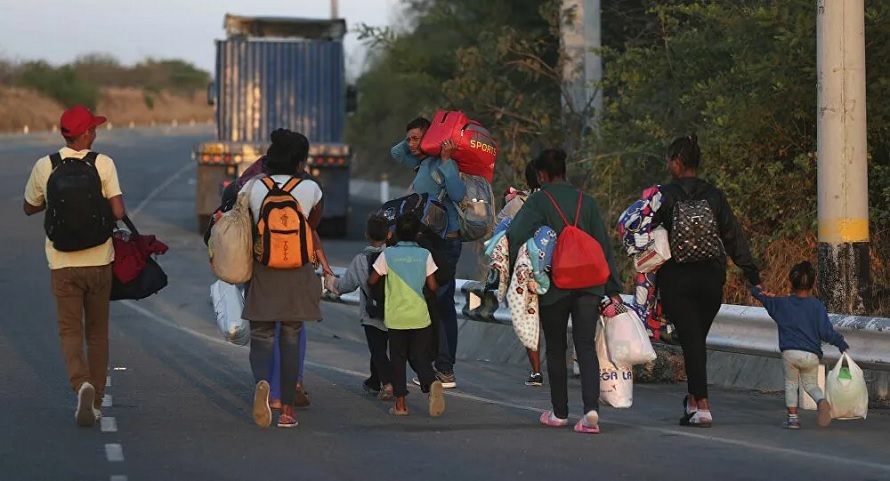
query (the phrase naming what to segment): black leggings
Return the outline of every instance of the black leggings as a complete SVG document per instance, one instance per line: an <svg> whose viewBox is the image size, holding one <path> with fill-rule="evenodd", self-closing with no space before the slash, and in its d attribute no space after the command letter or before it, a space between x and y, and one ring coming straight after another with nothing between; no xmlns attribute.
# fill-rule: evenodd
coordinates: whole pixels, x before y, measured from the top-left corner
<svg viewBox="0 0 890 481"><path fill-rule="evenodd" d="M658 282L663 311L668 320L674 324L683 352L689 394L693 395L696 400L708 398L707 375L707 357L706 340L712 324L721 306L723 297L723 278L715 276L685 275L672 275L664 280L659 277Z"/></svg>

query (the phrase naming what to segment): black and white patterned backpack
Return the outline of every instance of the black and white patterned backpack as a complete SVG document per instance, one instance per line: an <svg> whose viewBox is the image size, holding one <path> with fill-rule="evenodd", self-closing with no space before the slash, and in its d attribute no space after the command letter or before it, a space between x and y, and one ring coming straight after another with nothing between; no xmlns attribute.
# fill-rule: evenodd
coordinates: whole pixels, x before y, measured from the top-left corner
<svg viewBox="0 0 890 481"><path fill-rule="evenodd" d="M672 257L676 263L690 263L725 257L725 250L719 232L719 228L713 211L707 200L693 198L682 188L678 186L677 191L681 196L674 205L672 215L672 229L669 234L669 241Z"/></svg>

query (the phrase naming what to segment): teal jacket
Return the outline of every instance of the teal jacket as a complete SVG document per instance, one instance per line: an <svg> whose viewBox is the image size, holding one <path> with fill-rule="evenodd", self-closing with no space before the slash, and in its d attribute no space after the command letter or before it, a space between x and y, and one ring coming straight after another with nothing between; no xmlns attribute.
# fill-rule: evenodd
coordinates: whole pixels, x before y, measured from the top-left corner
<svg viewBox="0 0 890 481"><path fill-rule="evenodd" d="M411 154L406 141L402 140L391 149L391 155L397 161L417 171L413 184L413 192L429 194L432 198L443 201L448 215L448 224L446 232L453 232L459 230L459 219L456 204L462 201L466 195L466 186L461 178L456 163L452 161L444 161L436 157L427 157L422 160ZM443 180L444 186L437 183L433 176L434 172L438 172L438 176Z"/></svg>
<svg viewBox="0 0 890 481"><path fill-rule="evenodd" d="M530 195L507 229L507 233L510 255L510 266L515 265L519 249L528 239L532 238L539 227L548 225L559 235L566 226L550 199L544 192L549 192L554 198L568 221L574 225L579 190L566 182L544 184L541 190ZM581 290L599 296L620 294L621 290L620 274L616 265L613 251L611 247L606 228L595 200L587 194L583 194L583 198L578 227L599 242L603 249L611 274L606 284ZM550 289L538 298L541 305L553 305L574 291L562 290L551 284Z"/></svg>

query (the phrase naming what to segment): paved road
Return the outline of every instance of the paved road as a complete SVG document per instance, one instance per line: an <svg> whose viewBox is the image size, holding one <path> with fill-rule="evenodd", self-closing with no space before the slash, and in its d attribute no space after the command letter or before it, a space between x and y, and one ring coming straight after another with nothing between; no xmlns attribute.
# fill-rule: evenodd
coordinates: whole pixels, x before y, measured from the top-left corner
<svg viewBox="0 0 890 481"><path fill-rule="evenodd" d="M171 279L168 289L146 301L113 304L109 400L102 427L79 429L73 422L74 398L67 385L59 351L54 309L42 247L41 220L21 215L21 191L32 162L52 145L45 139L0 138L0 246L0 289L4 290L0 325L0 480L106 480L405 479L595 479L667 480L710 479L890 480L889 413L874 410L866 421L835 422L829 429L815 429L812 413L804 414L805 429L795 433L781 430L782 404L779 396L717 389L712 393L717 424L710 430L685 430L676 426L683 386L636 385L634 408L626 410L603 408L601 436L583 436L566 429L543 428L536 423L537 414L548 406L547 390L524 387L524 368L470 360L458 363L459 388L449 393L446 415L433 420L424 415L422 397L416 390L409 397L413 416L396 420L386 414L387 404L361 396L360 383L367 365L367 354L353 308L325 303L325 322L310 326L307 383L314 405L298 414L300 425L296 430L258 429L248 414L252 384L246 349L228 345L217 336L208 299L209 272L205 250L193 227L193 168L188 156L190 146L207 135L206 129L160 130L101 132L98 147L116 158L127 203L139 227L171 244L171 251L161 260ZM359 220L352 227L352 240L326 242L333 263L342 266L361 245ZM578 386L571 384L573 419L580 412Z"/></svg>

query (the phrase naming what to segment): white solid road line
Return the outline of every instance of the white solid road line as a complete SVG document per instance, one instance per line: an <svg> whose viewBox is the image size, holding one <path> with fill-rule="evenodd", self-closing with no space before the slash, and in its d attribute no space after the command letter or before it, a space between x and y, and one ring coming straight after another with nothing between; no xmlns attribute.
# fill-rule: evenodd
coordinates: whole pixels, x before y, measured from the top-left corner
<svg viewBox="0 0 890 481"><path fill-rule="evenodd" d="M714 443L741 447L758 451L764 451L774 454L799 457L890 472L890 464L886 464L850 459L845 457L816 453L800 450L763 445L747 441L690 432L688 429L658 427L614 421L606 421L601 424L624 426L665 435L676 436L708 441ZM154 313L131 301L121 301L122 304L160 324L217 344L221 344L236 349L245 349L230 343L219 337L215 337L184 327L168 319ZM446 395L467 400L538 413L544 412L542 410L531 406L492 399L454 391L446 391ZM333 366L318 363L306 360L305 364L312 367L348 375L359 378L364 378L368 374Z"/></svg>
<svg viewBox="0 0 890 481"><path fill-rule="evenodd" d="M114 443L105 444L105 448L106 456L109 462L124 462L124 457L122 447L120 444Z"/></svg>

